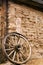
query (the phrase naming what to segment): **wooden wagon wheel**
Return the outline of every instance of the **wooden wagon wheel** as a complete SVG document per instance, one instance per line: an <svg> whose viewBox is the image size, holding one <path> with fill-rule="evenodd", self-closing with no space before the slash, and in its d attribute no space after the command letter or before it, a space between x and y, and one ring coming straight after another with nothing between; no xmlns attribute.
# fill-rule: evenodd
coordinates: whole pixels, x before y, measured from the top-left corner
<svg viewBox="0 0 43 65"><path fill-rule="evenodd" d="M6 56L12 63L21 64L26 62L30 59L31 53L31 47L26 37L18 33L14 32L12 33L10 33L5 36L3 45L2 46L3 49Z"/></svg>

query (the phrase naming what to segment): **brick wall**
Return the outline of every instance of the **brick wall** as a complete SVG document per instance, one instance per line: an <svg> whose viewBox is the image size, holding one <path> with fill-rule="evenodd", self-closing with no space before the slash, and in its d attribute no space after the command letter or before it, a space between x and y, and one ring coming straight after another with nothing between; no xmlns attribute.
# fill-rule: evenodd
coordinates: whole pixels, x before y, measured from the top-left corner
<svg viewBox="0 0 43 65"><path fill-rule="evenodd" d="M16 31L26 36L27 37L30 44L32 48L32 54L31 58L42 58L43 56L43 12L38 11L26 6L17 4L10 2L9 3L9 4L8 8L9 6L8 11L8 30L9 34L11 32L16 32ZM4 31L4 33L1 34L3 35L5 33L5 28L6 24L5 26L6 22L5 24L6 19L5 21L6 17L5 12L6 14L5 5L3 9L2 7L3 11L2 9L2 17L1 21L3 21L4 27L3 31ZM4 13L3 14L3 12L4 12ZM18 25L18 23L19 23L19 24Z"/></svg>
<svg viewBox="0 0 43 65"><path fill-rule="evenodd" d="M19 32L20 29L20 33L24 35L28 38L30 45L31 43L32 51L32 58L42 58L43 54L43 13L39 11L33 9L29 7L27 7L23 5L21 5L15 4L11 2L9 2L8 16L9 26L8 25L9 32L13 32L16 31ZM20 24L18 28L18 31L17 31L17 27L16 23L18 18L20 19L20 20L18 20L19 23L20 21L21 20L21 23L18 24Z"/></svg>

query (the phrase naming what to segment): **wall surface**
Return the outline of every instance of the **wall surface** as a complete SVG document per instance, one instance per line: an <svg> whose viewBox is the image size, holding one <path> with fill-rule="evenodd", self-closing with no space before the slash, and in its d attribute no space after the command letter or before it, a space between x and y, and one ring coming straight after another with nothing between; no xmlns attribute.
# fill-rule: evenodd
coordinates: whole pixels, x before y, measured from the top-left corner
<svg viewBox="0 0 43 65"><path fill-rule="evenodd" d="M26 36L27 37L32 48L32 57L30 58L42 58L43 56L43 13L39 11L33 9L25 6L23 5L13 4L15 3L9 2L8 15L8 19L9 25L8 26L9 32L13 32L16 31Z"/></svg>
<svg viewBox="0 0 43 65"><path fill-rule="evenodd" d="M40 12L40 11L35 10L31 8L23 5L16 4L12 2L9 2L9 5L8 5L8 31L10 33L10 32L18 32L26 36L28 38L28 40L32 48L32 55L30 61L26 63L26 65L30 64L29 65L42 65L42 62L43 62L42 58L43 59L43 12ZM2 12L4 12L4 13L2 13L2 16L3 16L2 19L0 19L0 21L3 21L3 24L6 24L4 23L5 22L5 18L6 18L5 13L7 11L4 8L5 6L2 9L3 9ZM5 32L5 28L2 28L2 29L4 29L3 31ZM4 33L2 33L2 36ZM4 27L6 26L4 25ZM40 57L41 59L39 59ZM41 62L39 63L39 62ZM1 28L1 27L0 27Z"/></svg>

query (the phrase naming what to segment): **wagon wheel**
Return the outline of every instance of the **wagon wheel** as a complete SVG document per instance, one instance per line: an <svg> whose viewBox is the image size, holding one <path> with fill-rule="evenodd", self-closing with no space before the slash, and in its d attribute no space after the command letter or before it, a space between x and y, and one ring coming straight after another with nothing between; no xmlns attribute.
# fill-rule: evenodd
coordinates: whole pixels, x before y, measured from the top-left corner
<svg viewBox="0 0 43 65"><path fill-rule="evenodd" d="M9 33L6 37L5 35L4 41L4 45L3 43L2 47L6 56L9 60L10 61L13 63L20 64L27 62L30 58L31 54L31 47L29 43L28 42L27 38L24 36L18 33L14 32L13 33Z"/></svg>

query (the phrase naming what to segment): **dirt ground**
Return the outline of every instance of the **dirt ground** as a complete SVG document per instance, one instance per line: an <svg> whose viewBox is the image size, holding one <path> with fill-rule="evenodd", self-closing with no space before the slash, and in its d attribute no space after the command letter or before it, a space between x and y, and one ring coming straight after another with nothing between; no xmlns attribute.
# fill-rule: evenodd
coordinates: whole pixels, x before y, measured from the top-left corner
<svg viewBox="0 0 43 65"><path fill-rule="evenodd" d="M31 60L25 64L22 65L43 65L43 59L34 59L32 60ZM6 63L0 64L1 65L14 65L12 64L11 64L8 60Z"/></svg>

